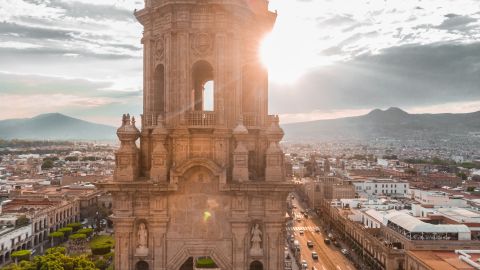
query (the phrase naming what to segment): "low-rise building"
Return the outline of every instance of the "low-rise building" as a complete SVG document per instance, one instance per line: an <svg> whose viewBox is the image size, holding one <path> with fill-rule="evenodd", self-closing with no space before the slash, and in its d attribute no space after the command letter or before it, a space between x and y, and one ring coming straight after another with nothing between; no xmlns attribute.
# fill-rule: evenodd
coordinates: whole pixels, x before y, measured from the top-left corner
<svg viewBox="0 0 480 270"><path fill-rule="evenodd" d="M362 181L356 181L352 183L355 187L355 191L360 194L362 193L367 194L367 196L377 195L381 195L402 197L406 196L408 191L410 187L408 182L399 180L391 179L370 179Z"/></svg>

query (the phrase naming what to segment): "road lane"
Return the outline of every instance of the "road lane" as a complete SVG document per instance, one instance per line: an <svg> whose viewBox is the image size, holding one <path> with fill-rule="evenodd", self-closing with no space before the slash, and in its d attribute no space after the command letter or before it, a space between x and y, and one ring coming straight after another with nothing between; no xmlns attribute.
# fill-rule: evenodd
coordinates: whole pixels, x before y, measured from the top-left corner
<svg viewBox="0 0 480 270"><path fill-rule="evenodd" d="M294 209L294 216L295 218L292 224L293 227L286 228L291 233L295 232L295 238L300 241L301 251L301 257L300 261L303 259L307 261L310 270L314 266L319 270L353 270L357 269L353 265L333 244L329 245L324 243L325 236L322 230L318 233L313 231L315 227L319 226L320 222L316 217L303 218L305 217L299 212L304 210L303 205L299 203L298 196L295 196L294 204L297 205L297 209ZM318 253L319 259L318 261L312 260L311 253L314 249ZM313 249L309 249L306 244L308 239L309 240L313 241L314 245ZM299 228L305 228L304 236L299 236ZM296 219L301 216L301 220L299 223Z"/></svg>

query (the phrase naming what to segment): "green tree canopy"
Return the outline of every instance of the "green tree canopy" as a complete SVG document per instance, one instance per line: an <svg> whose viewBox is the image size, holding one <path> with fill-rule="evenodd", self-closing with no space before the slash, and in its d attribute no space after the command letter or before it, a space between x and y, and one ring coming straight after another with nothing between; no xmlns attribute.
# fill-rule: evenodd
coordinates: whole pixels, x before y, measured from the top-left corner
<svg viewBox="0 0 480 270"><path fill-rule="evenodd" d="M60 238L64 237L65 234L62 232L57 231L57 232L50 233L49 236L49 237L56 238Z"/></svg>
<svg viewBox="0 0 480 270"><path fill-rule="evenodd" d="M29 250L18 250L20 251L16 251L12 252L11 257L13 259L20 261L24 260L28 260L30 259L31 251Z"/></svg>

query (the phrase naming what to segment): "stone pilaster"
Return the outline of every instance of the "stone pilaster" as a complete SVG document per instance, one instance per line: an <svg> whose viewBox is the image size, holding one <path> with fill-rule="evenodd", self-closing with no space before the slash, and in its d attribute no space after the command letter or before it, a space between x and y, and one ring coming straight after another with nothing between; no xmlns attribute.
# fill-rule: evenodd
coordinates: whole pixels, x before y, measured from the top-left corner
<svg viewBox="0 0 480 270"><path fill-rule="evenodd" d="M248 233L248 223L232 223L233 247L232 254L233 270L241 270L246 269L247 262L246 261L246 254L248 254L248 243L246 242Z"/></svg>
<svg viewBox="0 0 480 270"><path fill-rule="evenodd" d="M128 270L133 269L133 262L131 259L133 255L133 248L132 244L133 242L132 235L134 219L133 217L125 217L119 218L115 217L113 218L115 230L115 268L117 269Z"/></svg>
<svg viewBox="0 0 480 270"><path fill-rule="evenodd" d="M166 240L165 238L167 230L167 221L153 221L150 223L151 233L150 237L152 245L151 250L153 250L152 257L153 255L153 269L164 270L166 269Z"/></svg>
<svg viewBox="0 0 480 270"><path fill-rule="evenodd" d="M280 181L284 181L283 169L282 166L283 156L283 152L279 146L277 142L271 142L266 152L266 163L265 180L268 182Z"/></svg>
<svg viewBox="0 0 480 270"><path fill-rule="evenodd" d="M122 126L117 129L117 135L121 142L120 147L115 154L116 160L116 166L114 176L114 181L132 181L139 176L139 151L135 143L135 141L139 138L140 134L139 130L135 126L135 119L129 115L123 115L122 122Z"/></svg>
<svg viewBox="0 0 480 270"><path fill-rule="evenodd" d="M168 168L168 161L167 157L168 153L167 149L165 148L165 144L168 132L163 126L162 121L158 121L156 128L153 130L152 135L154 143L154 148L152 152L151 166L150 171L150 178L154 182L167 182Z"/></svg>
<svg viewBox="0 0 480 270"><path fill-rule="evenodd" d="M284 254L283 245L282 238L283 240L282 233L282 229L283 223L269 223L265 225L266 229L266 234L267 242L264 249L268 250L266 252L266 257L268 258L267 262L266 269L282 269L283 267Z"/></svg>
<svg viewBox="0 0 480 270"><path fill-rule="evenodd" d="M237 127L233 130L233 134L237 145L234 151L233 156L233 166L232 177L234 181L240 182L249 181L248 162L248 151L245 146L244 143L248 135L248 131L243 124L242 117L240 117Z"/></svg>

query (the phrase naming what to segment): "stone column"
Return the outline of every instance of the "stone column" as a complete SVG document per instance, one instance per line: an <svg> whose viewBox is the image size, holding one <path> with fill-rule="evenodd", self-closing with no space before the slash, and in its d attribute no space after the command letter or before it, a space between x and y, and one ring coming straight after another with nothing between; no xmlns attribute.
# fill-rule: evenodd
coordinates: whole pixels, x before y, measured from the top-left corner
<svg viewBox="0 0 480 270"><path fill-rule="evenodd" d="M134 217L123 217L121 218L113 218L115 227L115 268L117 269L128 270L133 269L132 261L131 259L133 255L132 251L134 247L132 245L133 242L131 238L133 230Z"/></svg>
<svg viewBox="0 0 480 270"><path fill-rule="evenodd" d="M158 270L166 270L166 243L165 239L167 227L166 221L154 221L150 223L151 233L150 238L150 242L152 246L151 249L154 252L151 252L151 256L153 256L153 269Z"/></svg>
<svg viewBox="0 0 480 270"><path fill-rule="evenodd" d="M243 270L247 268L246 261L246 256L249 251L247 243L245 242L248 232L248 224L244 223L232 223L232 233L233 237L232 250L232 262L233 270Z"/></svg>
<svg viewBox="0 0 480 270"><path fill-rule="evenodd" d="M155 182L167 182L167 177L168 169L167 158L168 152L165 147L165 142L168 132L163 126L163 121L159 119L156 128L153 130L152 135L154 143L154 147L152 152L152 156L150 172L150 178Z"/></svg>
<svg viewBox="0 0 480 270"><path fill-rule="evenodd" d="M187 83L190 77L189 73L191 69L188 65L189 47L189 38L187 32L177 32L177 46L178 54L176 71L177 71L178 95L177 105L179 118L181 124L183 125L185 122L185 112L190 105L189 102L189 97L190 89L188 89L189 84Z"/></svg>
<svg viewBox="0 0 480 270"><path fill-rule="evenodd" d="M215 45L216 52L216 75L215 79L214 104L214 109L216 112L217 122L216 124L223 126L225 121L224 100L225 91L227 91L226 86L226 81L225 79L226 75L227 67L225 59L226 42L226 35L223 33L218 33L215 38L217 39L215 40L216 46Z"/></svg>
<svg viewBox="0 0 480 270"><path fill-rule="evenodd" d="M266 227L266 233L268 242L264 246L264 250L267 259L265 269L283 269L284 255L282 237L282 223L267 223L265 227Z"/></svg>

